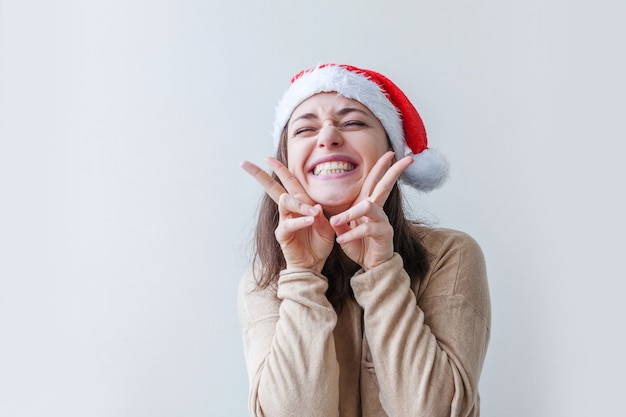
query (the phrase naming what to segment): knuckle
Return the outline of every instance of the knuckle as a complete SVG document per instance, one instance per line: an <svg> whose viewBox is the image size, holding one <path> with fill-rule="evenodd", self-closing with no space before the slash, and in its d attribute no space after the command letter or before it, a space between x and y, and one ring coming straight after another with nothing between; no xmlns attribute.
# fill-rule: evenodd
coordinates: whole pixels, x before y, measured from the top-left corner
<svg viewBox="0 0 626 417"><path fill-rule="evenodd" d="M283 210L287 210L290 206L290 197L288 193L283 193L279 196L278 203L279 205Z"/></svg>

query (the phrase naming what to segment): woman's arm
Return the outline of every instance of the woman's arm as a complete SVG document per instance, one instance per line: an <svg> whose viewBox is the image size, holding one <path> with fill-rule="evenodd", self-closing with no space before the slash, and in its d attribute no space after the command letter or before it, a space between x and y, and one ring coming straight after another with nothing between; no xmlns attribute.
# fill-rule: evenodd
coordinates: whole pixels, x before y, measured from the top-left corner
<svg viewBox="0 0 626 417"><path fill-rule="evenodd" d="M239 314L250 385L249 400L249 409L252 416L278 417L283 416L338 416L339 390L339 368L336 357L333 333L337 320L337 315L325 296L328 284L326 278L306 269L283 270L278 282L278 291L269 288L265 290L256 289L252 273L248 272L241 282L239 294Z"/></svg>
<svg viewBox="0 0 626 417"><path fill-rule="evenodd" d="M387 414L395 416L478 416L478 383L489 339L490 317L490 303L483 254L475 241L462 232L432 232L426 239L430 250L436 250L429 275L422 281L417 301L409 277L403 268L402 259L396 254L391 260L353 278L352 285L357 301L364 310L364 327L380 391L380 401Z"/></svg>

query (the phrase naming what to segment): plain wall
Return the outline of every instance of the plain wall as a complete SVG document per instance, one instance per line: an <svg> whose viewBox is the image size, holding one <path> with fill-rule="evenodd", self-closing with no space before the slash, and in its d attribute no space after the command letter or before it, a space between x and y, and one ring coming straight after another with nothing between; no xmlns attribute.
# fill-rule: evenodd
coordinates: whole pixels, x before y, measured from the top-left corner
<svg viewBox="0 0 626 417"><path fill-rule="evenodd" d="M557 0L321 1L317 2L162 0L50 1L0 0L0 417L45 416L247 416L247 383L236 311L236 287L249 261L251 231L261 189L237 165L244 158L260 164L272 152L270 134L274 107L294 72L324 62L341 62L378 70L393 79L411 98L425 120L431 144L447 155L452 165L452 178L444 188L426 195L408 192L415 216L430 223L467 231L480 242L487 258L493 306L492 339L481 382L482 414L487 417L536 417L613 415L621 410L624 371L624 273L625 83L623 5L605 0L590 2Z"/></svg>

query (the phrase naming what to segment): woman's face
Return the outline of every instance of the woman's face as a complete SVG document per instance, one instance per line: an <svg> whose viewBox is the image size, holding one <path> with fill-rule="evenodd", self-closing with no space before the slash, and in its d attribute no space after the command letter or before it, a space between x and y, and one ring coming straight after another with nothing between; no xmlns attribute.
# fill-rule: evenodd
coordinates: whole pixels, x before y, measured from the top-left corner
<svg viewBox="0 0 626 417"><path fill-rule="evenodd" d="M312 200L322 205L328 215L338 214L350 208L358 196L365 179L378 159L390 148L383 126L367 107L357 101L332 93L320 93L311 97L296 107L286 127L287 133L288 168L301 183Z"/></svg>

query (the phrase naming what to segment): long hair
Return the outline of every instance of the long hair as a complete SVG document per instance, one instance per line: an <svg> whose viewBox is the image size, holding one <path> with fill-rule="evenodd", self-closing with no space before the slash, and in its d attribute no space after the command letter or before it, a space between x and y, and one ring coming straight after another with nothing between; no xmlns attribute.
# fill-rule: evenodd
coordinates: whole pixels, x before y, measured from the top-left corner
<svg viewBox="0 0 626 417"><path fill-rule="evenodd" d="M254 261L257 284L258 288L266 288L277 283L280 271L286 268L286 264L282 251L274 233L278 225L279 220L278 205L265 193L261 201L255 236ZM396 183L383 207L394 230L394 250L402 257L405 269L412 280L419 280L424 276L429 267L429 256L416 229L412 226L414 222L407 219L403 205L403 199L400 189ZM329 301L337 311L341 308L346 299L353 296L350 284L350 279L361 267L350 259L343 251L336 241L334 246L323 267L322 274L328 278L329 285L326 294ZM287 144L286 131L284 131L275 157L287 166ZM273 178L280 183L279 178L273 173Z"/></svg>

